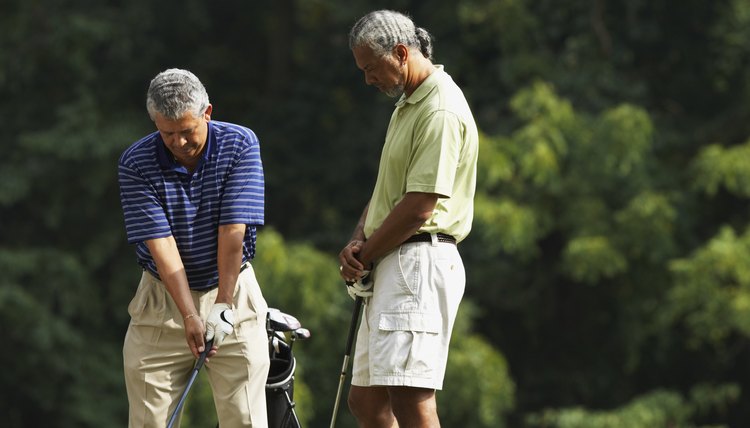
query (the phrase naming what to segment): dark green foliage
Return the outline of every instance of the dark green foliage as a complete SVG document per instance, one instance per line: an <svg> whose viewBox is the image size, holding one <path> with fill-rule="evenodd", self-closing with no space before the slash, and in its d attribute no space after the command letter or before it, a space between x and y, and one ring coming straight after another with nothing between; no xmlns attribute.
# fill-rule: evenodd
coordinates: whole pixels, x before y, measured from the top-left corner
<svg viewBox="0 0 750 428"><path fill-rule="evenodd" d="M391 0L377 6L407 11L435 36L435 57L464 89L483 133L474 231L460 247L469 272L466 297L453 340L445 390L437 395L444 426L648 427L746 426L750 424L750 249L750 142L750 5L744 0L697 1L471 0L426 2ZM296 348L300 364L296 396L305 426L326 426L332 409L351 307L336 271L336 257L368 199L392 102L365 85L346 45L350 24L373 7L372 2L272 1L180 1L6 0L0 3L0 138L0 321L4 327L0 403L4 426L124 426L128 413L122 377L121 345L128 320L126 309L140 275L132 248L126 245L116 179L116 159L126 146L153 129L143 106L148 80L167 67L190 68L204 80L214 105L214 119L246 124L259 134L266 171L268 228L261 230L256 270L269 303L298 317L314 336ZM203 378L190 398L184 426L213 425L211 398ZM355 426L343 404L340 426Z"/></svg>

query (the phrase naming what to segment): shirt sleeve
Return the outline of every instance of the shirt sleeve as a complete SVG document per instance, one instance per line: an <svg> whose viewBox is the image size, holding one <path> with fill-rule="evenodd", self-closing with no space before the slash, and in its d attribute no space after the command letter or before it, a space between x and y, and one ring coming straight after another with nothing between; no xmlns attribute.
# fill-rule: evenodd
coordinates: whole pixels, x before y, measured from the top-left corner
<svg viewBox="0 0 750 428"><path fill-rule="evenodd" d="M121 162L118 167L118 178L120 189L120 197L125 219L125 226L128 243L132 244L151 239L166 237L172 234L164 209L155 189L134 169Z"/></svg>
<svg viewBox="0 0 750 428"><path fill-rule="evenodd" d="M221 213L219 221L219 225L234 224L243 224L257 226L264 224L264 175L258 138L249 130L245 137L249 140L238 153L235 161L228 175L225 185L221 202Z"/></svg>
<svg viewBox="0 0 750 428"><path fill-rule="evenodd" d="M446 111L440 110L430 114L422 121L418 122L415 128L415 143L413 151L413 158L409 166L406 188L406 192L414 192L435 193L446 198L451 197L454 182L459 160L460 146L462 141L461 134L461 122L456 114Z"/></svg>

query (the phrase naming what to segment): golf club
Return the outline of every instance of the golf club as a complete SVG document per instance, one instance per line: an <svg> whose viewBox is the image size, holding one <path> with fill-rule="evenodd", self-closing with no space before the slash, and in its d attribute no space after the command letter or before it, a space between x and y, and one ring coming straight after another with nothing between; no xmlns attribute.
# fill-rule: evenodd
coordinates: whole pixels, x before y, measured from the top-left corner
<svg viewBox="0 0 750 428"><path fill-rule="evenodd" d="M181 397L168 422L167 428L172 428L173 425L181 409L194 382L197 377L199 371L203 365L210 350L213 344L213 338L205 343L203 352L199 356L195 364L185 389Z"/></svg>
<svg viewBox="0 0 750 428"><path fill-rule="evenodd" d="M271 357L285 351L290 353L296 340L304 340L309 339L311 335L308 329L304 328L299 328L291 333L290 343L287 343L285 337L280 333L275 331L270 334L270 347Z"/></svg>
<svg viewBox="0 0 750 428"><path fill-rule="evenodd" d="M267 319L267 325L266 327L268 331L287 332L293 331L301 328L300 322L293 316L280 311L280 310L273 308L269 308Z"/></svg>
<svg viewBox="0 0 750 428"><path fill-rule="evenodd" d="M363 297L357 296L355 300L346 346L344 358L335 402L331 421L330 428L334 428L343 387L347 373L348 364L358 323L363 302Z"/></svg>
<svg viewBox="0 0 750 428"><path fill-rule="evenodd" d="M291 332L291 340L290 349L293 347L294 343L298 340L305 340L309 339L311 335L309 330L305 328L299 328Z"/></svg>
<svg viewBox="0 0 750 428"><path fill-rule="evenodd" d="M299 328L295 330L294 330L291 335L293 341L296 340L305 340L310 338L311 334L309 330L305 328Z"/></svg>

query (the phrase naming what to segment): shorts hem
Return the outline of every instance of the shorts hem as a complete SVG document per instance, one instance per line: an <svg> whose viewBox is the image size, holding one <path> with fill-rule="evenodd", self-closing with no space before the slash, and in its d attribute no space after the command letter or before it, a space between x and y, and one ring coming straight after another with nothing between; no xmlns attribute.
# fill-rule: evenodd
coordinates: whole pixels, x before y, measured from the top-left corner
<svg viewBox="0 0 750 428"><path fill-rule="evenodd" d="M374 386L400 386L431 389L438 390L442 390L442 383L436 383L432 378L421 378L397 376L386 376L384 377L375 377L370 379L352 378L351 384L355 386L365 387Z"/></svg>

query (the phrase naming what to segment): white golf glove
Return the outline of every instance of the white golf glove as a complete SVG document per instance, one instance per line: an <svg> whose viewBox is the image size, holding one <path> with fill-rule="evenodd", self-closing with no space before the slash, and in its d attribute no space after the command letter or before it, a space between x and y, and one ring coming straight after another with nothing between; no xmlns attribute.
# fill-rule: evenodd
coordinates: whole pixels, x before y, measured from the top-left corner
<svg viewBox="0 0 750 428"><path fill-rule="evenodd" d="M214 339L214 345L219 346L226 336L232 333L234 321L232 308L229 304L223 303L216 303L213 306L206 320L206 341Z"/></svg>
<svg viewBox="0 0 750 428"><path fill-rule="evenodd" d="M368 298L373 295L373 291L372 291L374 283L370 275L370 271L366 270L362 276L356 282L352 283L347 283L347 291L351 298L355 300L357 297Z"/></svg>

